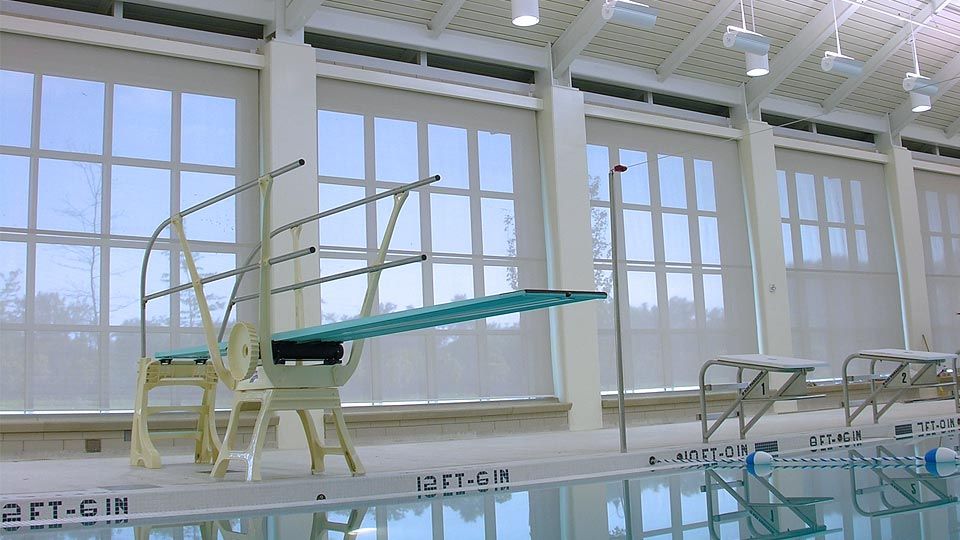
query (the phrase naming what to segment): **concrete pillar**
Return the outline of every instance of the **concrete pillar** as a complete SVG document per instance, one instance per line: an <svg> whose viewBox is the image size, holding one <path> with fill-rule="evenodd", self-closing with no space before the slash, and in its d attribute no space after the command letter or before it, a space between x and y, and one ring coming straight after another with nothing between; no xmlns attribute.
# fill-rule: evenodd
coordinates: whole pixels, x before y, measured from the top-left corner
<svg viewBox="0 0 960 540"><path fill-rule="evenodd" d="M590 538L608 538L609 534L607 510L607 486L603 483L577 484L560 487L560 519L561 531L560 540L572 540Z"/></svg>
<svg viewBox="0 0 960 540"><path fill-rule="evenodd" d="M894 238L894 244L900 282L900 291L904 325L905 344L908 349L927 350L924 336L929 343L932 328L926 279L925 261L917 195L912 156L909 150L898 145L890 144L890 140L881 140L881 147L889 158L884 167L885 184L889 201Z"/></svg>
<svg viewBox="0 0 960 540"><path fill-rule="evenodd" d="M788 290L786 278L786 269L779 211L779 201L776 158L772 131L766 123L746 119L741 125L743 136L739 144L740 162L743 180L756 293L756 308L760 353L790 356L793 352Z"/></svg>
<svg viewBox="0 0 960 540"><path fill-rule="evenodd" d="M542 84L538 92L544 103L543 110L537 114L547 246L548 283L551 288L581 290L595 290L590 215L590 201L587 180L585 112L582 93L573 88ZM571 431L602 428L600 392L596 304L582 303L551 311L551 348L556 389L559 398L573 404L568 417Z"/></svg>
<svg viewBox="0 0 960 540"><path fill-rule="evenodd" d="M315 53L307 44L270 40L263 47L266 64L261 73L261 107L263 170L268 171L301 158L307 161L303 166L276 179L272 192L272 228L319 211L317 179L317 107ZM273 267L273 287L320 277L316 256L308 256L301 259L299 276L295 278L295 262L286 262ZM295 412L281 413L278 431L278 443L281 448L306 448L306 440ZM295 293L285 293L273 297L273 323L275 332L298 327L294 306ZM303 291L304 315L301 325L312 326L320 323L320 299L315 288ZM303 226L299 239L300 248L317 245L319 238L316 222ZM292 251L293 242L291 233L283 233L275 238L272 247L274 257Z"/></svg>

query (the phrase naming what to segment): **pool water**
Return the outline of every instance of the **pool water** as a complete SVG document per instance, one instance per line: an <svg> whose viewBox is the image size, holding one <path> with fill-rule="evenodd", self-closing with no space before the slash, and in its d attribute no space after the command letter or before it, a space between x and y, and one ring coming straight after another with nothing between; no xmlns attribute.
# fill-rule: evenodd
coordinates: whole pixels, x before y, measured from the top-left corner
<svg viewBox="0 0 960 540"><path fill-rule="evenodd" d="M956 434L912 442L859 447L815 456L837 458L839 463L815 466L775 467L766 477L732 464L669 470L628 477L523 488L516 486L488 492L324 507L315 511L293 510L281 513L214 516L203 518L167 518L161 523L86 529L78 525L60 530L22 531L9 535L64 539L193 539L444 540L502 540L647 539L652 540L816 538L835 539L960 539L960 472L944 468L936 471L892 461L882 468L848 464L861 458L916 456L935 446L958 447Z"/></svg>

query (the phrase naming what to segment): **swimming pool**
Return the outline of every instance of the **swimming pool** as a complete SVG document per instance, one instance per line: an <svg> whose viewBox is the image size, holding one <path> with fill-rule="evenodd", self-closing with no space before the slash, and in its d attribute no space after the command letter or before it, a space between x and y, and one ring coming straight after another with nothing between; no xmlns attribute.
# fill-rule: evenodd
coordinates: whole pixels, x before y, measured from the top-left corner
<svg viewBox="0 0 960 540"><path fill-rule="evenodd" d="M774 468L768 475L754 474L734 462L712 466L686 465L633 476L524 487L492 484L478 492L458 493L454 479L447 482L448 488L405 499L332 505L319 500L316 508L267 513L249 512L189 518L166 517L150 521L35 528L4 529L3 536L60 539L280 539L293 538L379 540L625 539L674 540L765 538L890 539L943 539L960 537L960 474L951 469L931 471L914 464L888 459L885 466L866 466L863 459L917 456L936 446L958 447L957 434L899 443L863 446L814 455L837 461L813 465L796 462Z"/></svg>

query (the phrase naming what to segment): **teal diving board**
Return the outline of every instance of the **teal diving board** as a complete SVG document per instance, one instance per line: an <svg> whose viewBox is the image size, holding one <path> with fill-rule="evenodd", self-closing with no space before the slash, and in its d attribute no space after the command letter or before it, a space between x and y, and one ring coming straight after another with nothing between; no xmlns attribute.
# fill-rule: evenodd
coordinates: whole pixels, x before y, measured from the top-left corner
<svg viewBox="0 0 960 540"><path fill-rule="evenodd" d="M345 342L486 318L592 300L603 300L608 296L603 292L523 289L506 293L384 314L306 328L275 333L272 337L273 342L307 343L316 342ZM202 346L158 353L154 357L161 360L170 359L188 359L201 360L210 357L206 346ZM221 354L226 354L226 343L220 343Z"/></svg>

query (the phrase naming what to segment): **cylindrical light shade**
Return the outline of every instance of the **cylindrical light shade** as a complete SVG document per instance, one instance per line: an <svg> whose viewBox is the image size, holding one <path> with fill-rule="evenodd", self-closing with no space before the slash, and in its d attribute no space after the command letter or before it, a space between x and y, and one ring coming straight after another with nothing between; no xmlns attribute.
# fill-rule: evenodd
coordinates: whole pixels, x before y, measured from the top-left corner
<svg viewBox="0 0 960 540"><path fill-rule="evenodd" d="M512 21L514 25L523 27L526 26L531 26L539 23L539 4L538 0L511 0L512 8Z"/></svg>
<svg viewBox="0 0 960 540"><path fill-rule="evenodd" d="M911 111L917 113L925 112L931 110L932 106L930 97L926 95L915 92L909 92Z"/></svg>
<svg viewBox="0 0 960 540"><path fill-rule="evenodd" d="M755 77L767 75L769 72L768 54L756 54L748 52L745 53L746 71L747 75L751 77Z"/></svg>
<svg viewBox="0 0 960 540"><path fill-rule="evenodd" d="M825 72L831 72L848 77L855 77L861 74L863 70L864 63L847 56L837 54L827 50L824 57L821 61L821 69Z"/></svg>
<svg viewBox="0 0 960 540"><path fill-rule="evenodd" d="M728 26L722 40L724 47L733 49L742 52L748 52L758 55L767 53L769 49L770 45L769 39L755 32L736 27Z"/></svg>
<svg viewBox="0 0 960 540"><path fill-rule="evenodd" d="M607 0L602 7L601 12L602 19L617 23L644 29L650 29L654 28L656 22L658 11L646 5L630 0Z"/></svg>

